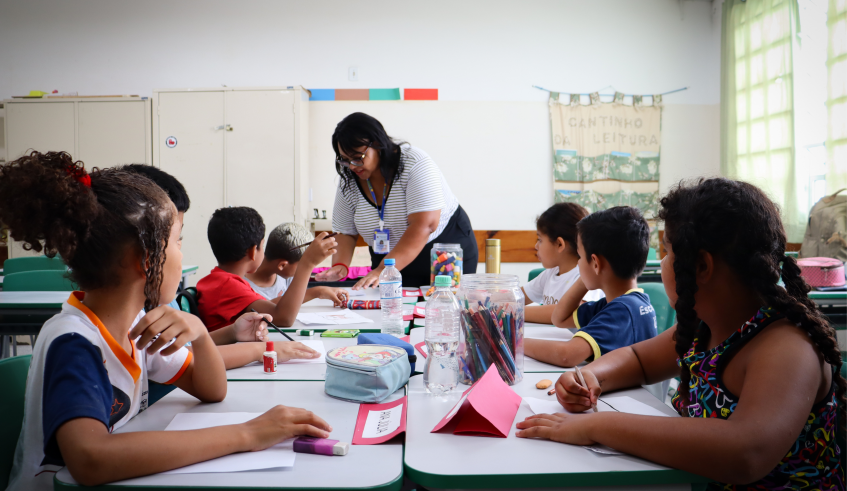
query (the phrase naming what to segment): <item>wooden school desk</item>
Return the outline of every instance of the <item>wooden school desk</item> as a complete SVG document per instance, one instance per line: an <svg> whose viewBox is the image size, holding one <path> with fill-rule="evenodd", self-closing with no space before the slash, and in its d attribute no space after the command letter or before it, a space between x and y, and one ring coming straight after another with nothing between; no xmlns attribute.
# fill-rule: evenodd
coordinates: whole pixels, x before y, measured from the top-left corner
<svg viewBox="0 0 847 491"><path fill-rule="evenodd" d="M533 488L556 487L589 487L602 490L604 485L627 488L638 485L679 485L661 489L690 489L690 483L704 483L710 480L685 472L672 469L631 456L600 455L580 447L548 441L516 438L514 425L533 414L526 404L522 403L507 438L460 436L445 432L431 433L432 428L443 418L458 401L466 387L461 385L447 397L435 397L425 392L420 376L412 378L409 387L409 402L404 462L408 479L428 489ZM537 381L557 374L527 373L522 382L512 387L518 395L540 398L554 398L535 388ZM661 403L645 390L640 388L616 392L615 395L626 395L670 415L676 414L670 407Z"/></svg>
<svg viewBox="0 0 847 491"><path fill-rule="evenodd" d="M67 469L62 469L54 479L54 490L100 489L149 490L176 489L193 491L219 489L288 489L307 490L338 489L380 491L397 491L401 488L403 472L403 444L400 440L378 445L351 445L347 456L339 457L297 453L294 467L232 473L157 475L136 478L97 488L83 488L74 481ZM337 400L325 394L323 382L229 382L226 400L220 403L204 404L180 390L175 390L138 415L115 433L164 430L176 414L187 412L217 413L224 412L265 412L277 404L308 409L327 421L334 429L330 437L348 443L352 440L359 404ZM401 388L389 401L400 397L404 394Z"/></svg>

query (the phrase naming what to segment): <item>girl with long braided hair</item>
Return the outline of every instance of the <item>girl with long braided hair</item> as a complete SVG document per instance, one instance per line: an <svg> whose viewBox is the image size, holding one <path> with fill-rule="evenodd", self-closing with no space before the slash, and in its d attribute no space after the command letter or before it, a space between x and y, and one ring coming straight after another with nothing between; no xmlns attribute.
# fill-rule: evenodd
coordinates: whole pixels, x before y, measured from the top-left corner
<svg viewBox="0 0 847 491"><path fill-rule="evenodd" d="M581 387L570 372L561 376L556 386L558 399L569 412L584 412L604 392L658 382L679 375L681 382L672 402L682 418L664 418L613 413L586 414L577 418L563 414L538 415L518 424L518 436L545 438L572 444L600 443L637 456L714 479L712 487L720 489L845 489L843 455L845 420L845 379L839 374L842 361L833 328L808 296L810 288L801 277L796 261L785 254L786 238L777 207L761 190L750 184L716 177L678 186L661 200L660 218L664 220L667 255L662 261L662 279L670 301L677 312L677 325L653 339L608 353L582 370L588 388Z"/></svg>
<svg viewBox="0 0 847 491"><path fill-rule="evenodd" d="M54 473L65 465L80 484L95 485L173 469L236 452L264 449L299 434L328 437L329 425L308 411L278 406L245 424L183 432L137 432L111 434L148 406L148 379L177 386L204 402L219 402L225 397L227 384L223 361L201 320L163 305L172 300L181 276L180 228L176 208L162 189L147 178L116 167L88 172L65 152L32 153L0 167L0 221L8 227L10 236L25 243L25 247L54 257L58 252L81 291L73 292L59 313L44 324L33 350L25 394L25 417L15 454L8 490L50 490ZM191 341L193 353L183 346Z"/></svg>

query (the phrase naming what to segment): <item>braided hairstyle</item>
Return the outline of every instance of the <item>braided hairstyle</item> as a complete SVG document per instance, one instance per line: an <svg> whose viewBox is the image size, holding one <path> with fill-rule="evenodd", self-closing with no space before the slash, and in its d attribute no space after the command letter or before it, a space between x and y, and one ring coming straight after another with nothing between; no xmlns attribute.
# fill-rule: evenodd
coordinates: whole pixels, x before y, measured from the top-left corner
<svg viewBox="0 0 847 491"><path fill-rule="evenodd" d="M665 222L665 236L673 247L677 299L675 307L678 321L675 337L675 349L680 359L688 352L696 335L703 339L707 332L697 332L700 321L694 309L697 288L695 270L698 251L705 251L722 258L746 285L759 295L762 305L771 307L806 332L827 363L836 369L833 375L837 383L836 393L840 406L839 411L840 427L844 430L845 406L845 380L840 374L842 359L837 344L835 331L808 295L810 288L800 275L800 269L794 258L785 255L786 236L777 207L762 190L750 184L723 178L699 179L692 183L681 183L661 199L659 218ZM684 365L680 370L682 400L687 400L690 373ZM786 288L777 285L781 276Z"/></svg>
<svg viewBox="0 0 847 491"><path fill-rule="evenodd" d="M58 253L70 269L70 277L83 291L116 286L118 280L114 272L130 246L140 253L142 270L146 272L145 309L149 310L158 306L167 244L175 216L174 208L164 191L146 177L117 168L96 169L90 174L86 173L82 162L76 161L66 152L41 152L34 151L0 168L0 221L7 226L11 237L24 242L24 249L42 252L52 258Z"/></svg>

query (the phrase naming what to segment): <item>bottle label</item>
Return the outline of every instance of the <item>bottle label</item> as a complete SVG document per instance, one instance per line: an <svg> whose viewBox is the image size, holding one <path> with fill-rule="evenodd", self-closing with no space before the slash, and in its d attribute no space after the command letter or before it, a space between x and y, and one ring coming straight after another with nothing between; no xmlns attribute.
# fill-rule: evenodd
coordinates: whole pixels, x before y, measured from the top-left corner
<svg viewBox="0 0 847 491"><path fill-rule="evenodd" d="M272 355L264 354L263 357L263 364L264 372L269 373L275 373L277 370L277 361L276 352Z"/></svg>
<svg viewBox="0 0 847 491"><path fill-rule="evenodd" d="M381 282L379 286L380 290L380 296L381 300L392 299L397 299L401 298L402 294L402 285L399 281L397 282Z"/></svg>

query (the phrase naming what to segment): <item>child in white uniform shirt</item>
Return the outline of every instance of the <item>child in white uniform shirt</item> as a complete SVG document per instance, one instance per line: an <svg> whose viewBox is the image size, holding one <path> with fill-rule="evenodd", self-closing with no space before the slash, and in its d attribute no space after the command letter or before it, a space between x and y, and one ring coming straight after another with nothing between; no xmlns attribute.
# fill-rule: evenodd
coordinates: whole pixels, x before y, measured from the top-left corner
<svg viewBox="0 0 847 491"><path fill-rule="evenodd" d="M75 480L84 485L96 485L173 469L235 452L261 450L301 433L326 438L331 427L308 411L278 406L248 423L186 432L137 432L111 434L148 406L148 380L174 385L204 402L219 402L225 397L227 385L223 362L205 327L197 318L164 305L171 301L181 276L180 228L176 209L163 190L145 177L116 168L97 170L90 175L65 152L32 153L0 168L0 221L9 227L9 235L28 244L35 252L59 253L82 291L72 293L61 312L46 322L34 348L26 385L24 419L16 449L8 490L51 491L55 473L65 465ZM193 354L183 346L191 341Z"/></svg>
<svg viewBox="0 0 847 491"><path fill-rule="evenodd" d="M536 245L537 255L545 270L522 288L526 304L535 303L541 304L525 307L525 322L552 324L551 316L555 305L564 294L579 278L577 247L576 243L577 231L576 224L589 213L586 209L576 203L557 203L542 213L537 220L537 240ZM586 294L583 301L596 301L604 296L602 290L593 290Z"/></svg>

